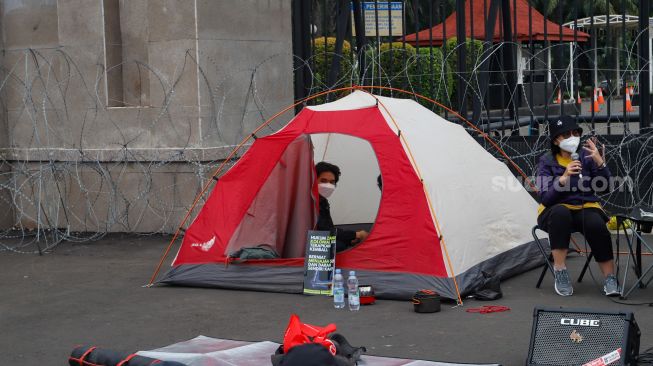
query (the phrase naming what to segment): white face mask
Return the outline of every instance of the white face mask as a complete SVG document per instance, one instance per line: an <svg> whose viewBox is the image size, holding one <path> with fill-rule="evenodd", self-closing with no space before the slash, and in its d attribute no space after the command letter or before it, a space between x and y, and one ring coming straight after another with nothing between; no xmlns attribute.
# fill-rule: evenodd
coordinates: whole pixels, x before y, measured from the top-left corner
<svg viewBox="0 0 653 366"><path fill-rule="evenodd" d="M320 195L326 198L329 198L335 190L336 186L330 183L319 183L318 186L318 190Z"/></svg>
<svg viewBox="0 0 653 366"><path fill-rule="evenodd" d="M571 137L564 139L559 143L559 147L563 150L567 152L572 153L576 152L580 143L580 137L573 136L569 136Z"/></svg>

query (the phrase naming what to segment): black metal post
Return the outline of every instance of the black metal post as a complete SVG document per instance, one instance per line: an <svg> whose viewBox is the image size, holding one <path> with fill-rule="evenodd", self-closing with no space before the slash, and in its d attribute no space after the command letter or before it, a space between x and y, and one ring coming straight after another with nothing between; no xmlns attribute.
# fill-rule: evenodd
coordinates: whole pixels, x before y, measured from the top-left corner
<svg viewBox="0 0 653 366"><path fill-rule="evenodd" d="M330 89L334 88L340 71L340 64L344 40L347 32L347 28L350 24L350 9L348 0L338 0L337 18L336 25L336 40L335 49L327 80L327 87ZM329 102L331 94L328 94L326 98Z"/></svg>
<svg viewBox="0 0 653 366"><path fill-rule="evenodd" d="M489 12L485 28L485 39L482 57L485 61L480 65L479 78L479 98L473 98L473 109L472 122L477 124L479 123L482 110L482 102L485 100L489 86L490 75L489 71L490 59L489 55L492 45L499 5L501 5L501 0L490 0Z"/></svg>
<svg viewBox="0 0 653 366"><path fill-rule="evenodd" d="M510 5L510 0L502 0L503 39L505 49L503 55L503 60L504 68L508 70L506 75L506 79L510 93L509 94L510 101L509 106L509 110L510 118L514 120L515 116L515 99L514 94L516 91L517 72L515 64L516 52L513 41L511 24Z"/></svg>
<svg viewBox="0 0 653 366"><path fill-rule="evenodd" d="M359 67L359 79L362 84L365 84L363 80L364 75L366 67L365 64L364 49L366 44L365 27L361 7L361 0L352 0L354 15L354 22L356 37L356 48L357 56Z"/></svg>
<svg viewBox="0 0 653 366"><path fill-rule="evenodd" d="M311 77L311 71L306 62L310 59L311 45L310 3L302 0L293 0L292 5L292 35L295 79L294 82L294 96L296 100L304 98L308 96ZM296 108L296 113L301 110L302 106L300 103Z"/></svg>
<svg viewBox="0 0 653 366"><path fill-rule="evenodd" d="M466 67L467 55L467 51L465 15L465 0L456 0L456 17L457 39L457 54L458 58L457 63L457 80L458 84L457 89L458 109L458 113L467 119L466 89L467 89L466 79L467 65Z"/></svg>
<svg viewBox="0 0 653 366"><path fill-rule="evenodd" d="M638 61L639 59L640 105L639 109L640 113L640 133L644 132L651 127L650 114L650 78L649 64L651 61L649 57L649 24L650 0L640 0L639 3L640 14L639 19L639 54Z"/></svg>

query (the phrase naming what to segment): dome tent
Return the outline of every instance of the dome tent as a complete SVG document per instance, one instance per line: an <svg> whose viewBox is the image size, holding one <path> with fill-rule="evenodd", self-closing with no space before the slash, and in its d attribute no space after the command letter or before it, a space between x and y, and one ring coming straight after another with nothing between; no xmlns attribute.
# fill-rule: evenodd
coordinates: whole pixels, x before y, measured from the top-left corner
<svg viewBox="0 0 653 366"><path fill-rule="evenodd" d="M345 270L356 270L360 282L373 285L379 298L408 299L417 290L431 287L447 298L459 299L483 283L482 270L506 278L542 264L542 258L530 235L530 229L536 221L537 203L512 175L507 166L493 157L459 125L449 122L412 100L376 96L363 91L357 91L332 103L306 107L284 127L276 133L257 139L239 161L217 181L208 199L186 232L180 249L169 271L160 282L170 284L298 293L302 292L306 232L315 225L318 206L311 134L341 134L364 140L371 146L383 178L383 189L372 231L363 243L337 254L336 266ZM252 261L227 265L229 253L258 244L270 244L283 258ZM370 182L368 177L358 177L359 171L346 168L359 157L353 145L350 158L339 163L350 179ZM350 197L343 200L364 206L367 200ZM497 176L507 182L502 188L492 183ZM344 138L337 151L348 151Z"/></svg>

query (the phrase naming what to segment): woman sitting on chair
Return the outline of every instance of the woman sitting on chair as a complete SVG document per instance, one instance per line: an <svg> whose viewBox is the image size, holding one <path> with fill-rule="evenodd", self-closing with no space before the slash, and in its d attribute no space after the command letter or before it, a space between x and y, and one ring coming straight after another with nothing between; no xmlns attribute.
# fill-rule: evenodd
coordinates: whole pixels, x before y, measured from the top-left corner
<svg viewBox="0 0 653 366"><path fill-rule="evenodd" d="M541 204L538 211L538 226L548 233L552 253L555 278L555 291L562 296L569 296L573 294L573 289L565 263L572 232L582 232L591 248L592 253L605 277L603 291L608 296L619 295L619 287L614 271L612 240L606 225L608 219L599 202L596 191L608 189L610 172L594 138L588 139L578 154L582 129L572 117L562 116L559 120L550 122L551 151L540 158L537 179Z"/></svg>

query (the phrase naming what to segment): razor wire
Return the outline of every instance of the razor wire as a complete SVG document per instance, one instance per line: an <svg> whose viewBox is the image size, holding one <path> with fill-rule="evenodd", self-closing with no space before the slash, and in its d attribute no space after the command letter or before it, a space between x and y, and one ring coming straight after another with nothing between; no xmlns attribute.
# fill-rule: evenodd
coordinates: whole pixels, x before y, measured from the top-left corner
<svg viewBox="0 0 653 366"><path fill-rule="evenodd" d="M14 61L0 69L0 115L7 130L6 147L0 147L0 207L4 208L0 220L11 224L0 228L0 252L46 253L62 242L87 242L99 239L112 232L133 233L139 235L167 234L175 231L182 217L190 207L195 195L231 150L257 125L277 112L278 105L271 106L268 95L280 89L260 91L259 84L268 66L289 55L272 55L259 61L255 66L219 73L219 62L203 54L201 66L195 58L196 53L188 49L168 73L142 62L134 61L140 71L152 78L162 101L160 106L151 106L107 108L103 87L106 73L120 65L107 69L99 62L92 72L83 72L82 67L64 47L54 50L12 50ZM198 88L202 88L203 131L196 131L199 118L178 118L178 112L190 109L176 96L183 90L180 84L189 69L197 70ZM154 142L161 130L172 136L175 145ZM264 134L278 130L290 117L273 122ZM225 110L236 106L240 115L224 115ZM234 88L245 94L245 104L235 95ZM126 114L127 120L111 117L110 112ZM161 175L168 175L167 183L162 183ZM239 80L247 80L244 89ZM191 140L199 133L202 137Z"/></svg>
<svg viewBox="0 0 653 366"><path fill-rule="evenodd" d="M400 49L381 50L380 44L369 44L363 49L344 54L325 52L302 61L287 54L278 54L262 59L254 67L221 71L220 61L188 49L171 71L161 70L147 63L134 61L140 72L146 73L157 87L150 95L161 95L162 104L154 108L132 107L134 120L122 121L109 117L103 88L108 70L99 61L93 73L85 72L64 47L51 52L30 49L21 51L22 57L0 70L0 100L6 113L9 147L0 151L0 201L12 224L0 230L0 250L21 253L43 253L51 250L64 241L81 243L97 240L113 232L149 235L173 233L192 203L193 197L231 150L258 125L282 108L269 100L279 89L260 85L270 64L295 60L295 71L308 68L310 76L309 94L355 85L394 87L420 94L425 79L437 81L436 85L426 84L440 98L439 102L455 110L455 91L447 79L463 80L464 98L486 101L480 81L480 71L484 62L496 56L506 43L483 44L485 50L473 60L470 70L462 77L445 65L456 55L456 48L444 50L438 68L423 64L424 55L412 55ZM653 132L632 131L629 118L614 114L607 123L621 131L609 137L597 136L606 146L608 165L618 168L612 173L629 178L619 189L600 195L603 204L620 209L653 204L653 187L642 185L653 180ZM484 107L480 117L488 122L470 121L482 129L529 175L535 175L539 157L549 150L549 142L540 112L528 104L528 118L533 117L538 126L535 134L524 133L529 127L516 123L492 127L490 108ZM197 119L177 118L186 106L177 96L183 91L182 80L187 70L197 70L201 127L199 132L193 130ZM344 67L333 85L327 85L324 72L317 67L321 57L328 61L338 58ZM403 98L414 98L424 106L462 125L476 138L478 133L437 107L409 94L378 90L379 94ZM147 143L153 131L165 131L182 143L170 148ZM277 131L292 117L290 111L286 117L277 119L264 130L266 135ZM388 67L382 60L391 54L403 58L397 67ZM508 89L508 104L526 90ZM631 59L637 57L632 49L612 49ZM627 64L621 73L639 73L634 62ZM596 124L589 120L580 122L586 131L593 132ZM504 159L490 145L478 140L497 159ZM514 70L500 69L500 82L507 84L506 75ZM161 183L161 174L171 174L171 182ZM334 98L315 98L311 103L325 103ZM292 80L278 80L286 88L292 88ZM564 78L557 78L553 88L560 88ZM85 107L79 114L79 94ZM591 50L575 53L579 58ZM70 96L71 88L75 88L76 98ZM364 68L360 55L373 55L364 59ZM23 134L17 142L16 130ZM103 133L109 141L97 137ZM537 52L548 52L546 46ZM82 126L72 131L71 126Z"/></svg>

